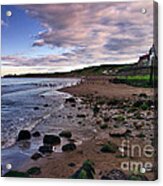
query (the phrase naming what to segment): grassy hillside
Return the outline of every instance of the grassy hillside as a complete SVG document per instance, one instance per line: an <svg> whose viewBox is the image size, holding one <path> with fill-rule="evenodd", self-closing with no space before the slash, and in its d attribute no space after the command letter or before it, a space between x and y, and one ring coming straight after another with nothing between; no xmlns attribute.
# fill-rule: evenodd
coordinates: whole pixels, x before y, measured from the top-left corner
<svg viewBox="0 0 163 186"><path fill-rule="evenodd" d="M99 66L95 66L81 69L72 71L71 72L55 73L47 73L31 74L15 75L8 75L4 77L76 77L87 76L91 76L108 75L114 75L120 70L125 70L134 65L103 65Z"/></svg>

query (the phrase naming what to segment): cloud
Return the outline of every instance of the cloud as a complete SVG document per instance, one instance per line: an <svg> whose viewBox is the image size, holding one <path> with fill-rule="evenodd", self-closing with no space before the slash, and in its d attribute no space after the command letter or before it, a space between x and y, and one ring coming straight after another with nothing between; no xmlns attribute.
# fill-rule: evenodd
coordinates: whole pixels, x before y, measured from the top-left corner
<svg viewBox="0 0 163 186"><path fill-rule="evenodd" d="M33 48L37 46L42 47L46 45L50 47L57 48L71 49L70 52L64 53L60 56L46 56L42 58L20 58L21 64L32 66L33 65L48 65L53 66L53 65L67 69L69 65L75 68L88 65L118 63L132 62L137 60L139 56L147 52L153 43L153 1L133 1L129 2L98 3L58 4L36 5L24 5L23 7L28 15L35 19L39 20L42 27L42 30L36 34L33 44ZM147 10L147 14L141 14L141 9L145 7ZM9 61L18 65L15 59L6 59Z"/></svg>
<svg viewBox="0 0 163 186"><path fill-rule="evenodd" d="M62 55L50 55L39 57L29 57L18 55L20 56L16 55L18 56L10 55L7 56L2 56L1 61L2 59L2 65L5 66L20 66L21 63L21 66L34 66L32 67L39 66L55 66L56 63L61 62L61 66L63 61L64 65L67 65L65 64L68 60L67 57Z"/></svg>
<svg viewBox="0 0 163 186"><path fill-rule="evenodd" d="M136 57L138 54L147 52L152 43L153 32L152 28L153 22L152 15L153 17L152 1L139 1L135 2L103 3L70 4L42 5L28 5L24 7L28 10L29 15L40 20L41 24L44 29L44 32L39 32L37 36L40 40L36 40L32 46L38 46L49 45L60 47L84 47L85 51L81 54L89 56L94 60L98 60L93 58L97 52L105 55L109 54L109 51L117 51L125 53L129 55L133 47ZM147 12L146 14L141 14L141 9L146 6ZM122 55L119 55L120 60Z"/></svg>
<svg viewBox="0 0 163 186"><path fill-rule="evenodd" d="M45 44L43 39L37 39L39 40L35 40L32 46L34 47L35 46L44 46L44 44Z"/></svg>

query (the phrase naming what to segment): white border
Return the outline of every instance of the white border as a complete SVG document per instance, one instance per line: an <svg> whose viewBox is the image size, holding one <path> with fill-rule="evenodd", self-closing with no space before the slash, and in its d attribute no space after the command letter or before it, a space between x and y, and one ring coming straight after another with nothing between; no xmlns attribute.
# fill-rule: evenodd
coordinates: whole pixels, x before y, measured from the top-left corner
<svg viewBox="0 0 163 186"><path fill-rule="evenodd" d="M163 82L161 86L161 82L163 79L163 48L161 40L162 42L163 40L162 36L163 30L163 25L161 20L163 20L163 0L156 0L159 4L159 180L152 182L147 182L121 181L115 181L83 180L71 180L63 179L65 180L53 179L32 179L18 178L20 179L12 178L0 178L0 183L1 185L10 186L14 186L12 185L19 186L26 186L31 185L29 186L34 186L39 183L39 186L51 185L52 186L56 185L65 186L71 186L82 185L84 186L89 184L89 186L99 185L100 186L109 185L113 185L122 186L122 184L125 184L126 186L130 186L131 184L136 185L140 184L149 186L152 185L163 185L163 180L162 176L163 170L163 166L162 168L163 162L162 160L163 154L163 114L160 113L163 112L163 100L161 95L163 95ZM110 2L116 1L120 2L125 0L74 0L44 0L1 0L1 4L39 4L48 3L75 2L73 3L82 2L105 2L112 1ZM133 1L131 0L126 0L127 1Z"/></svg>

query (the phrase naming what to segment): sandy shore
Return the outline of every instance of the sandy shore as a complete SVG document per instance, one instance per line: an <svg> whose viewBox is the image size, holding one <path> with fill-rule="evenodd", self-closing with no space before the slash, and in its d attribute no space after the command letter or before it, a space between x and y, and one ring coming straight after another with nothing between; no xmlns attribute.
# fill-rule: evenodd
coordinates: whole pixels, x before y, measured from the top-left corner
<svg viewBox="0 0 163 186"><path fill-rule="evenodd" d="M138 95L142 93L144 93L148 95L148 96L153 95L153 92L154 90L150 88L144 88L134 87L123 84L114 84L109 81L109 79L105 78L100 78L96 77L96 78L89 79L80 84L76 86L65 88L64 88L59 91L67 92L73 95L78 96L84 96L91 95L104 97L111 98L132 98L134 94Z"/></svg>
<svg viewBox="0 0 163 186"><path fill-rule="evenodd" d="M139 156L139 151L136 152L134 157L125 155L123 158L120 149L123 140L128 140L132 144L140 145L142 152L145 145L153 145L154 137L155 124L152 120L155 118L152 100L153 100L153 89L139 88L118 84L113 84L108 81L99 79L92 81L86 81L76 86L65 88L60 91L69 93L74 96L76 100L74 104L65 102L64 109L61 113L53 114L48 119L48 121L43 121L55 129L55 123L56 121L61 123L61 129L56 128L56 133L58 136L59 130L68 129L72 132L72 138L77 146L76 150L69 152L58 151L45 155L37 160L29 160L29 162L23 165L19 170L24 172L33 167L39 167L41 171L38 175L32 175L32 177L61 178L68 178L80 168L85 160L92 160L95 171L94 178L101 179L103 175L106 177L112 169L121 170L122 162L138 161L143 163L143 167L146 162L154 164L155 159L154 156L148 157L143 155ZM102 147L109 142L116 144L117 148L113 153L106 152L106 153L101 151ZM156 179L155 167L154 167L149 171L144 174L148 180L152 180ZM142 106L141 108L137 108L142 105L135 105L139 102L151 103L150 105ZM136 173L133 171L122 170L128 176ZM68 143L68 140L63 138L64 143ZM58 148L61 149L62 142Z"/></svg>

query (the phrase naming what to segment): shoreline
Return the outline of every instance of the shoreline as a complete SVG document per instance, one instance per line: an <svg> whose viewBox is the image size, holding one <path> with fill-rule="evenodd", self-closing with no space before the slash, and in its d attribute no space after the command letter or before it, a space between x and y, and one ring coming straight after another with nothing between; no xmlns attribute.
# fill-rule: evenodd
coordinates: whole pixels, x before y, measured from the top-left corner
<svg viewBox="0 0 163 186"><path fill-rule="evenodd" d="M53 98L54 96L55 95L51 95L51 93L46 95L46 91L40 94L40 91L37 96L37 97L42 99L42 102L39 102L39 106L37 107L32 107L34 108L38 108L37 110L33 109L32 113L36 116L34 117L33 117L31 121L32 122L31 124L26 126L26 123L23 128L18 130L16 137L17 138L18 133L22 130L27 130L31 133L31 137L32 135L37 129L38 125L42 125L42 123L50 117L50 115L59 110L63 109L63 101L64 99L69 97L71 95L67 93L63 93L58 91L59 87L57 89L52 87L49 91L56 91L55 96L59 96L58 97L57 105L52 102L57 101ZM42 144L42 139L40 138L36 138L32 137L31 140L19 142L15 139L10 145L10 143L5 146L2 150L2 160L3 158L2 165L3 169L2 171L2 175L7 172L6 165L7 163L11 163L13 169L19 169L21 166L18 159L18 163L16 163L17 161L17 157L19 157L21 163L25 161L30 159L31 155L34 153L38 146ZM39 111L39 117L37 117L38 113ZM65 85L69 87L69 84ZM46 109L43 112L42 109ZM29 123L29 120L25 122ZM24 121L25 120L21 121L24 122ZM44 135L44 133L41 134ZM16 165L18 164L19 166Z"/></svg>
<svg viewBox="0 0 163 186"><path fill-rule="evenodd" d="M107 173L113 169L120 169L121 162L125 160L130 161L132 157L120 158L121 153L117 149L115 153L104 153L100 150L104 144L108 144L108 141L115 144L119 147L121 143L126 137L130 140L132 139L136 143L141 144L143 149L142 137L136 137L141 133L140 129L135 129L134 122L131 120L140 120L139 118L131 119L135 117L128 110L124 112L121 106L122 104L126 105L125 109L131 109L126 106L140 99L140 94L146 95L146 98L141 98L141 100L151 99L153 90L152 89L134 88L127 85L117 85L108 82L96 80L90 81L84 81L77 85L57 90L59 91L68 93L74 96L75 100L80 99L82 102L69 103L65 103L65 111L61 114L53 114L52 117L45 121L45 123L53 128L53 134L58 134L63 130L70 130L72 134L72 139L83 142L76 145L77 149L70 152L55 152L45 155L37 160L30 160L17 170L25 172L32 167L39 167L42 172L38 175L32 175L32 177L67 178L77 171L81 167L83 162L89 159L94 163L96 172L94 178L97 179L101 179ZM119 132L119 137L112 137L110 132L119 129L126 127L126 134L121 135L122 131ZM96 104L100 104L100 110L94 117L93 108ZM155 176L153 172L149 172L144 175L150 180L154 180ZM153 158L149 159L145 157L139 158L144 162L148 161L154 162ZM65 138L61 138L61 140L65 140L65 143L61 143L60 147L67 143L69 140ZM59 128L54 129L56 120L57 120ZM84 118L78 118L79 113L84 114ZM123 115L124 113L126 118L120 120L119 116ZM127 118L130 118L132 124L128 125ZM148 133L145 133L145 138L149 139ZM149 110L151 116L153 111L150 107ZM122 171L128 176L129 171ZM142 128L147 126L145 119L143 121L145 124ZM128 137L127 130L131 130ZM116 103L110 103L113 99ZM114 118L114 116L119 117L119 119ZM144 114L148 111L142 111ZM65 117L59 116L63 114ZM108 106L104 103L107 102ZM38 126L38 131L40 130ZM108 119L105 117L108 116Z"/></svg>

